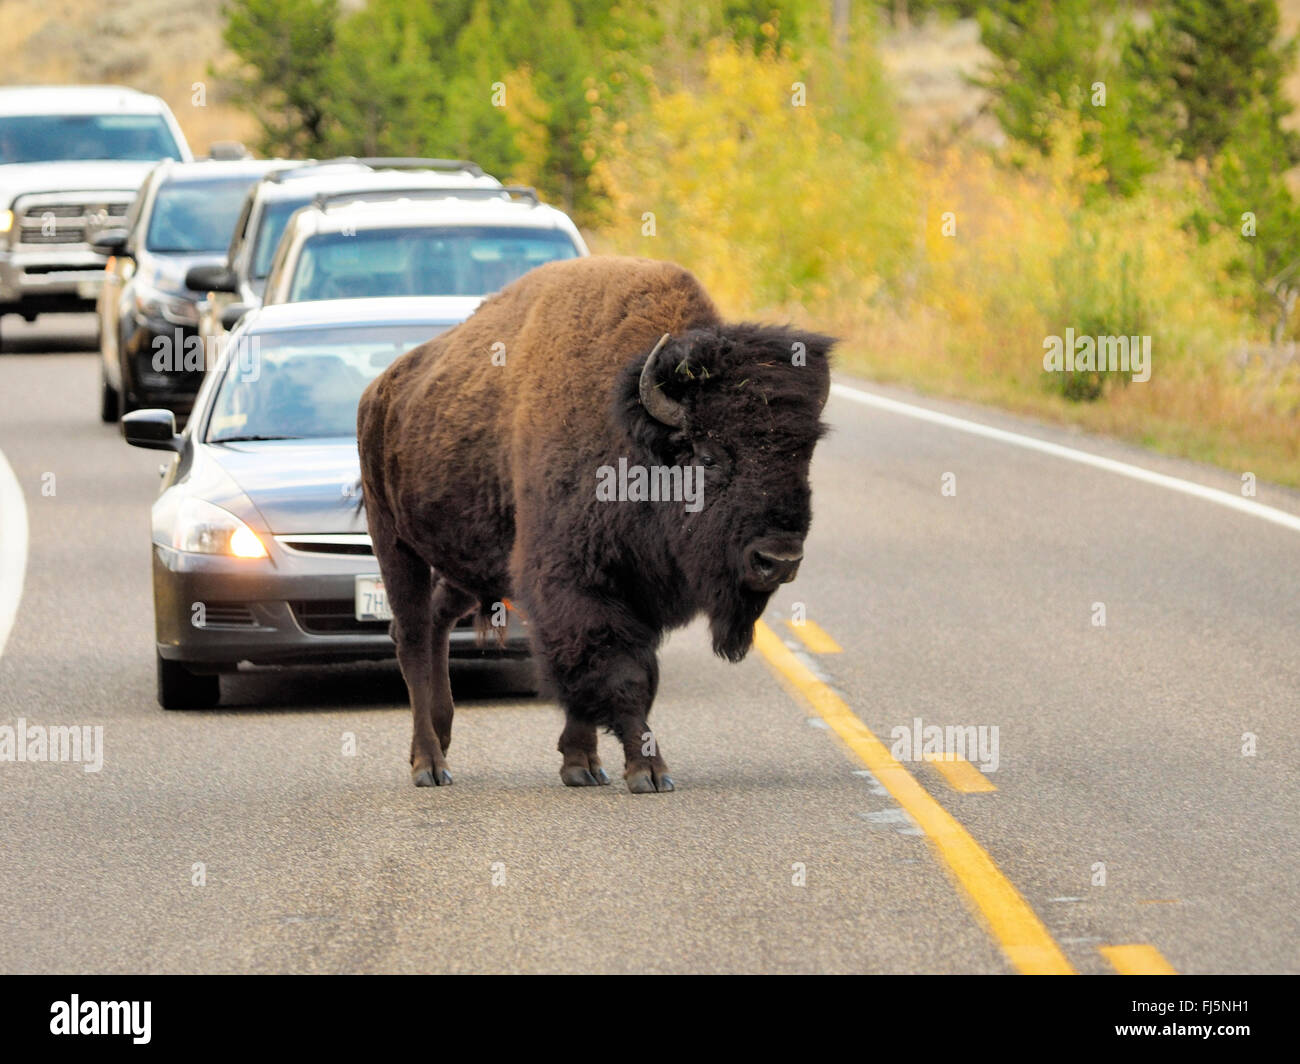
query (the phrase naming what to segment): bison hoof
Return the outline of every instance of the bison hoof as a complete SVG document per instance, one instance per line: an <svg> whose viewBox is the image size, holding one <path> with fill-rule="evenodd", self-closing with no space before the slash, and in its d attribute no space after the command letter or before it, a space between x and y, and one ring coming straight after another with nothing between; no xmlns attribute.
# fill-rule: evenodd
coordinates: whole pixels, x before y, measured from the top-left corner
<svg viewBox="0 0 1300 1064"><path fill-rule="evenodd" d="M565 787L606 787L610 781L610 775L599 764L591 765L589 761L586 765L560 765L560 777L563 781ZM594 756L590 761L595 761Z"/></svg>
<svg viewBox="0 0 1300 1064"><path fill-rule="evenodd" d="M413 774L413 781L415 786L420 787L445 786L454 783L450 774L445 768L439 770L431 768L422 770Z"/></svg>
<svg viewBox="0 0 1300 1064"><path fill-rule="evenodd" d="M672 778L665 773L661 773L656 776L649 768L641 768L628 774L626 780L629 792L635 794L642 794L672 792L675 788Z"/></svg>
<svg viewBox="0 0 1300 1064"><path fill-rule="evenodd" d="M609 784L609 777L603 768L597 767L594 772L581 765L566 765L561 768L560 773L562 781L566 786L579 787L605 785Z"/></svg>

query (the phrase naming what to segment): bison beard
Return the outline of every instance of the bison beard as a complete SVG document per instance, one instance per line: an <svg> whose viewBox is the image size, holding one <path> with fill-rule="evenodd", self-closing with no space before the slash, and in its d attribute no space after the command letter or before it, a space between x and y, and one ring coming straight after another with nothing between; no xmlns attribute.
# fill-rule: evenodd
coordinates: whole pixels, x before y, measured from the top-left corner
<svg viewBox="0 0 1300 1064"><path fill-rule="evenodd" d="M567 715L560 741L562 781L575 786L609 782L596 753L596 728L605 726L624 744L626 785L635 793L672 790L673 782L646 720L659 681L656 649L664 633L703 612L709 619L714 652L733 662L745 657L756 623L776 587L794 578L811 518L808 470L829 385L829 337L785 327L723 323L694 276L671 264L620 258L589 258L541 266L484 303L467 322L402 356L365 391L357 416L363 487L372 540L394 612L393 634L413 709L412 773L417 786L451 783L446 764L453 712L447 668L448 632L462 615L510 596L523 605L538 662L548 672ZM596 493L597 471L620 461L640 467L693 467L703 472L703 506L689 508L684 501L600 501ZM491 356L505 344L505 366Z"/></svg>

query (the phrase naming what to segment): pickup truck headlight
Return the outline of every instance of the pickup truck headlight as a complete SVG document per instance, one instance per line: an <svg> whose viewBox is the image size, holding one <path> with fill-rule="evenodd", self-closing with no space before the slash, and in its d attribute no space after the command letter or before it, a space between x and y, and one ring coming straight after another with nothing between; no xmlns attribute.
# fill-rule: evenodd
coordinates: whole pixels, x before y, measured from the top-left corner
<svg viewBox="0 0 1300 1064"><path fill-rule="evenodd" d="M7 209L0 211L0 234L4 234L9 232L13 225L14 217L12 210Z"/></svg>
<svg viewBox="0 0 1300 1064"><path fill-rule="evenodd" d="M160 318L174 324L185 325L197 325L199 320L198 308L195 303L186 298L139 283L134 290L134 299L137 312L144 316L156 319Z"/></svg>
<svg viewBox="0 0 1300 1064"><path fill-rule="evenodd" d="M258 536L241 520L227 511L203 499L192 497L181 503L174 528L172 545L176 550L193 553L217 554L243 558L267 558L266 548Z"/></svg>

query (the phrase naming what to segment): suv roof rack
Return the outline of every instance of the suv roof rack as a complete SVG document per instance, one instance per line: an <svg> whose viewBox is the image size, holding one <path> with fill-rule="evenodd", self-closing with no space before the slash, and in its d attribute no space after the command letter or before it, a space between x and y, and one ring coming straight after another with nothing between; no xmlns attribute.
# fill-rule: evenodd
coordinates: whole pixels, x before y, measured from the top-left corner
<svg viewBox="0 0 1300 1064"><path fill-rule="evenodd" d="M391 188L345 192L319 193L313 198L313 206L322 210L347 202L424 197L441 199L459 196L488 198L517 197L527 200L536 205L540 205L540 199L535 189L528 186L466 187L458 186L426 186L411 188Z"/></svg>
<svg viewBox="0 0 1300 1064"><path fill-rule="evenodd" d="M411 157L362 157L354 160L376 169L420 169L443 170L454 172L464 171L474 176L486 176L482 168L471 160Z"/></svg>
<svg viewBox="0 0 1300 1064"><path fill-rule="evenodd" d="M363 157L347 156L321 160L312 159L296 164L291 163L283 170L279 170L267 179L278 182L291 179L295 176L310 176L312 171L325 167L354 166L368 168L372 170L410 170L421 169L454 172L464 172L476 177L488 176L478 164L470 160L412 157Z"/></svg>
<svg viewBox="0 0 1300 1064"><path fill-rule="evenodd" d="M359 167L364 165L359 160L352 158L335 158L324 160L308 160L300 162L286 160L284 168L279 168L268 174L264 180L276 183L281 183L299 176L310 176L316 170L320 168L346 166Z"/></svg>

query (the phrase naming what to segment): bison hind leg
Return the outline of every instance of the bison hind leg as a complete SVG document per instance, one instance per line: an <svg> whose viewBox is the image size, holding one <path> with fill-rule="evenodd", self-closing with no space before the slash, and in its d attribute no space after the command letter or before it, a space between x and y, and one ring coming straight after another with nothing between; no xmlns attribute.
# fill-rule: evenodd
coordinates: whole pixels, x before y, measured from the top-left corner
<svg viewBox="0 0 1300 1064"><path fill-rule="evenodd" d="M454 708L451 695L448 656L450 632L456 621L472 607L476 599L442 579L436 581L428 563L398 538L375 534L377 522L371 514L372 539L393 612L390 630L395 643L398 661L408 689L413 721L410 761L413 784L420 787L449 785L453 782L444 756L450 743Z"/></svg>

